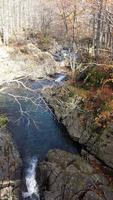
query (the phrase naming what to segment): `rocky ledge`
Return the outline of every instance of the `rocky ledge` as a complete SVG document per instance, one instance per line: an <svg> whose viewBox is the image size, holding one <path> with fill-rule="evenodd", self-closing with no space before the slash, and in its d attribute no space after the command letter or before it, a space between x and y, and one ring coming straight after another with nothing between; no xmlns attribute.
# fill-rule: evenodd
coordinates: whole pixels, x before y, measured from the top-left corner
<svg viewBox="0 0 113 200"><path fill-rule="evenodd" d="M44 191L44 200L98 200L112 200L113 198L113 187L111 179L104 175L103 174L100 170L99 166L94 162L94 166L90 164L83 158L78 155L76 155L62 151L58 150L52 150L48 153L47 160L47 161L41 163L39 167L41 175L40 174L41 179L42 187Z"/></svg>
<svg viewBox="0 0 113 200"><path fill-rule="evenodd" d="M15 199L13 200L18 200L20 199L19 195L20 197L21 179L21 171L22 163L18 152L15 147L14 142L13 144L11 135L7 129L3 127L4 128L0 128L0 199L3 200L10 200Z"/></svg>
<svg viewBox="0 0 113 200"><path fill-rule="evenodd" d="M72 92L68 87L62 87L64 88L50 89L46 89L43 93L43 95L46 100L53 110L58 120L65 126L68 131L69 134L72 139L80 144L87 149L88 153L89 152L104 163L111 168L113 168L113 125L112 123L110 124L106 127L102 129L99 129L96 125L95 126L93 113L90 112L85 110L85 112L81 107L81 102L83 101L83 97L82 97L77 94L73 97Z"/></svg>
<svg viewBox="0 0 113 200"><path fill-rule="evenodd" d="M19 78L22 77L28 78L33 80L37 80L39 78L46 78L48 74L53 74L56 72L60 72L61 70L61 68L60 63L55 61L53 56L48 52L42 52L41 50L31 43L28 43L28 44L20 46L21 47L14 46L16 47L8 47L0 46L0 78L1 76L0 82L1 86L3 83L12 82L14 82L14 80Z"/></svg>

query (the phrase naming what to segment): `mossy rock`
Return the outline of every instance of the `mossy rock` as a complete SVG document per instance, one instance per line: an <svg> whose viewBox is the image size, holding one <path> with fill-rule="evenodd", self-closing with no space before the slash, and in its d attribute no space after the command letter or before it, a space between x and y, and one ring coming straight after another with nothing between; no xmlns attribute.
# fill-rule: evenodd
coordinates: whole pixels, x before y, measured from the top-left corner
<svg viewBox="0 0 113 200"><path fill-rule="evenodd" d="M0 115L0 127L6 127L7 123L8 123L8 119L7 116L3 115Z"/></svg>

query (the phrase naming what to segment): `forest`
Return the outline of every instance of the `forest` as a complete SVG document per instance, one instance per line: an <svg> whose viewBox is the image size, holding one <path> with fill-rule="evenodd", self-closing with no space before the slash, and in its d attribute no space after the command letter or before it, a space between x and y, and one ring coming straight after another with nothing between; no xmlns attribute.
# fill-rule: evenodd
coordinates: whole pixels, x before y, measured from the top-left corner
<svg viewBox="0 0 113 200"><path fill-rule="evenodd" d="M111 0L0 0L0 200L113 200L113 1Z"/></svg>
<svg viewBox="0 0 113 200"><path fill-rule="evenodd" d="M92 50L93 55L96 56L101 54L105 54L112 55L113 53L112 46L113 40L112 36L113 32L112 28L113 26L113 8L112 1L108 0L69 0L47 0L46 2L42 0L38 1L34 0L2 0L0 3L0 32L2 41L6 44L10 43L12 39L18 39L19 35L26 34L26 36L31 33L35 36L39 37L38 36L39 32L44 37L50 37L55 38L58 42L68 43L69 47L72 47L74 43L78 49L83 48L90 51Z"/></svg>

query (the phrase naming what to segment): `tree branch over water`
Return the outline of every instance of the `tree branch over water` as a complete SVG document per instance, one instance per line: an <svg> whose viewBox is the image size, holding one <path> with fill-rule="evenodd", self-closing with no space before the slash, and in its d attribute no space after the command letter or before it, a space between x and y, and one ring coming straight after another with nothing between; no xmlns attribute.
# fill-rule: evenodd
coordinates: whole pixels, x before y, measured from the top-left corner
<svg viewBox="0 0 113 200"><path fill-rule="evenodd" d="M38 129L39 122L32 116L32 113L34 113L38 112L38 110L42 105L44 108L44 112L45 112L49 111L53 116L56 119L55 115L53 113L49 107L45 100L41 94L41 89L39 88L33 89L29 82L28 77L23 77L16 79L9 82L5 81L4 80L3 85L5 85L5 87L2 87L0 91L0 94L4 95L11 99L11 101L12 101L17 104L18 108L18 111L20 116L15 120L15 124L16 123L20 122L20 120L25 119L27 120L27 125L28 127L32 124L31 123L36 127L34 128ZM31 105L27 107L29 109L25 109L23 104L25 104ZM42 88L43 86L43 84L41 83L37 83L39 87L39 84ZM48 86L44 86L44 87L42 90L46 88ZM50 86L53 87L54 85Z"/></svg>

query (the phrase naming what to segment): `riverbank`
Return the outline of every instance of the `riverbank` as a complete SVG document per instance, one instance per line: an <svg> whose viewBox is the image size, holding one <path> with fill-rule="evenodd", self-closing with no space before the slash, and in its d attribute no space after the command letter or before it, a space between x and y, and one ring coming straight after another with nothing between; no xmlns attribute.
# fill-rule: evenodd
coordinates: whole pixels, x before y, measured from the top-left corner
<svg viewBox="0 0 113 200"><path fill-rule="evenodd" d="M58 122L54 117L52 111L48 107L41 95L41 91L43 87L48 87L53 85L54 80L39 80L36 82L30 80L29 90L22 87L17 87L15 84L11 85L11 83L5 92L1 95L0 99L1 109L1 113L5 113L8 118L8 126L11 132L13 140L16 145L19 152L21 156L23 164L22 173L22 178L23 182L22 185L24 185L21 191L21 194L26 197L33 199L34 196L38 197L38 190L36 186L36 176L35 178L36 170L40 160L44 160L47 153L50 149L60 149L78 154L77 148L73 144L69 137L63 133L66 132L62 128ZM38 184L40 178L38 176ZM8 158L8 152L7 155Z"/></svg>
<svg viewBox="0 0 113 200"><path fill-rule="evenodd" d="M112 91L111 90L110 88L106 89L105 87L106 92L102 93L104 89L99 88L97 92L102 92L94 95L95 93L90 98L90 90L84 90L82 86L82 88L73 86L68 83L64 86L59 88L47 89L43 91L43 95L46 100L50 106L53 110L57 118L66 128L69 134L73 141L77 142L81 145L85 147L87 151L94 155L97 158L107 165L109 166L107 167L113 168L113 147L112 149L113 143L113 136L112 113L112 108L110 108L112 100L112 92L111 92L110 97L110 100L108 92ZM102 99L99 99L101 94ZM106 97L107 94L107 98Z"/></svg>
<svg viewBox="0 0 113 200"><path fill-rule="evenodd" d="M42 51L36 46L28 41L26 44L20 44L22 45L15 44L12 46L0 46L0 85L9 83L19 80L23 77L25 79L36 80L40 78L46 78L48 74L53 74L57 72L60 72L65 68L61 67L60 63L55 61L51 53Z"/></svg>
<svg viewBox="0 0 113 200"><path fill-rule="evenodd" d="M46 101L52 109L56 117L66 128L70 137L71 137L74 142L78 142L85 150L82 151L80 156L77 156L60 151L52 151L48 154L46 162L42 163L44 169L48 175L45 182L48 187L44 190L45 194L45 199L49 200L54 199L58 197L59 200L66 199L79 199L86 200L90 199L101 200L107 199L108 200L112 200L113 195L112 190L113 192L112 178L113 180L113 167L112 148L113 144L112 133L112 123L102 129L96 128L94 121L94 116L92 112L87 110L87 111L83 109L83 102L85 102L88 94L87 91L79 88L76 88L67 83L65 86L59 88L53 89L47 89L43 91L43 95ZM66 169L65 163L71 156L75 156L74 161L68 163ZM86 174L82 173L80 169L82 165L88 170ZM95 171L101 175L101 178L96 175L96 182L94 181ZM92 176L88 171L89 168L92 168ZM101 182L107 178L107 182ZM94 185L90 183L91 179ZM78 164L78 160L82 161ZM73 164L77 162L77 166ZM106 175L106 171L109 175L109 176ZM109 180L112 183L108 184ZM54 183L53 179L57 181ZM86 177L88 178L84 178L84 174ZM85 179L87 181L84 183ZM110 171L110 175L108 172ZM72 177L72 179L68 177ZM89 155L92 154L93 156ZM90 178L89 173L91 176Z"/></svg>
<svg viewBox="0 0 113 200"><path fill-rule="evenodd" d="M96 160L92 157L88 156L86 152L82 152L83 156L78 155L74 154L68 152L69 147L63 147L65 139L62 140L62 145L60 145L62 137L54 140L56 134L55 129L56 131L56 124L52 125L52 128L47 122L47 126L45 128L45 133L40 135L41 138L39 138L39 131L35 133L33 128L32 131L32 139L39 142L39 139L44 142L40 147L33 143L34 152L38 155L38 154L42 154L42 148L45 144L48 149L47 152L51 148L46 145L52 142L54 143L54 148L61 149L66 148L65 151L59 150L51 150L48 154L46 161L39 163L40 177L38 172L37 182L40 184L40 191L42 191L42 199L48 200L52 200L56 198L60 200L68 198L69 199L81 198L83 200L91 199L96 200L104 200L105 198L108 200L112 200L113 193L112 180L112 170L109 170L109 174L107 168L105 168ZM66 86L62 86L64 87L50 89L46 89L43 94L46 99L53 109L54 107L54 111L58 119L58 121L62 123L62 119L67 119L76 107L77 109L86 94L82 91L81 97L77 95L73 97L72 90ZM30 141L24 140L18 141L18 144L25 144L19 147L24 150L25 150L24 155L26 151L30 153L33 149L30 147L30 152L28 147L32 146L32 141L30 135ZM26 134L29 133L25 128L25 124L21 128L21 123L19 129L17 125L16 131L12 134L17 134L17 138L22 136L28 137ZM48 122L48 114L44 110L41 112L37 112L39 118L39 113L40 113L44 120ZM15 113L14 104L10 102L10 110L12 105L13 110ZM32 106L27 103L27 108ZM46 141L45 143L44 134L46 134ZM56 123L54 119L50 123ZM19 199L19 193L15 195L17 195L17 199ZM42 124L40 131L43 130ZM41 122L40 117L38 122ZM74 129L77 128L77 123ZM54 149L52 144L51 149ZM51 133L50 137L47 136ZM54 104L52 103L54 99ZM12 110L11 111L14 118ZM79 117L77 122L79 122ZM3 195L3 191L1 189L2 193ZM56 107L56 103L58 104ZM64 125L66 127L65 122ZM28 146L24 145L28 144ZM41 114L44 113L44 115ZM58 130L59 133L59 127Z"/></svg>
<svg viewBox="0 0 113 200"><path fill-rule="evenodd" d="M5 126L3 124L2 128L0 125L0 198L1 200L12 199L16 200L21 199L21 187L22 169L22 162L19 154L16 148L12 138L11 134Z"/></svg>

